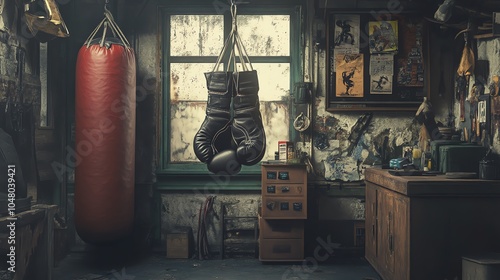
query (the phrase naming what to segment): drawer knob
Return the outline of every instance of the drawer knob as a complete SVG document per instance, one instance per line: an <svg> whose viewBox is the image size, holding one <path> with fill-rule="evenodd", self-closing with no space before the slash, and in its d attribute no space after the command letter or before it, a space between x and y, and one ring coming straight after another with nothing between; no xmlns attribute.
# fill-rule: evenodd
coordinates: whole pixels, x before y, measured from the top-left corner
<svg viewBox="0 0 500 280"><path fill-rule="evenodd" d="M266 205L269 210L273 211L275 207L275 203L273 202L268 202Z"/></svg>

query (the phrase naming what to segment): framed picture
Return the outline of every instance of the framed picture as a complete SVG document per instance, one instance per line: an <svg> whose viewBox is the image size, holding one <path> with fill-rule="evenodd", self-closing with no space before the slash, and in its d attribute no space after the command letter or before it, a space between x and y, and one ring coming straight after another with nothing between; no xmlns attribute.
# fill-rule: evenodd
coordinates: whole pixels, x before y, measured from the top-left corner
<svg viewBox="0 0 500 280"><path fill-rule="evenodd" d="M421 16L409 13L392 14L384 16L377 14L377 18L369 13L329 11L327 19L327 85L326 110L331 112L340 111L416 111L423 100L429 93L429 73L426 68L428 56L427 29L426 23Z"/></svg>

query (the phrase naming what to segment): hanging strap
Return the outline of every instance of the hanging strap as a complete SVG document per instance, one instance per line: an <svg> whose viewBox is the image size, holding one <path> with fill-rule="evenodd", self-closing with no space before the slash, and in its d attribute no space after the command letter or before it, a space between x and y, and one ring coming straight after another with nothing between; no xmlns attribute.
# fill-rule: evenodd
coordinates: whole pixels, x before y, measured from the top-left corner
<svg viewBox="0 0 500 280"><path fill-rule="evenodd" d="M241 39L238 33L237 24L237 6L232 0L231 6L232 24L232 28L217 59L216 63L212 71L218 71L223 60L227 53L229 52L229 59L227 60L227 64L226 71L228 71L229 66L232 62L235 73L237 70L237 64L240 63L244 71L253 70L249 57Z"/></svg>
<svg viewBox="0 0 500 280"><path fill-rule="evenodd" d="M104 12L104 18L88 37L84 44L88 48L96 35L100 29L104 26L103 30L103 34L100 43L100 47L103 47L107 33L107 29L110 28L113 34L113 36L118 38L126 48L130 48L130 44L126 37L119 27L116 23L110 11L109 11L105 5Z"/></svg>

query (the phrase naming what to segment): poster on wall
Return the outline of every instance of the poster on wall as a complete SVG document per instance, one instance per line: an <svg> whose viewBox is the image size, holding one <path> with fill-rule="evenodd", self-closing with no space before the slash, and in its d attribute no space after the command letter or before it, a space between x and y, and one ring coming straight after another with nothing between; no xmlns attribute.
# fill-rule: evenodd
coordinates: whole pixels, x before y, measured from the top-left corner
<svg viewBox="0 0 500 280"><path fill-rule="evenodd" d="M401 24L400 33L408 40L403 40L399 49L400 55L397 61L397 83L399 86L412 87L424 87L424 69L422 45L422 33L423 25L422 23L416 24L409 22Z"/></svg>
<svg viewBox="0 0 500 280"><path fill-rule="evenodd" d="M363 54L340 54L335 56L336 70L336 97L363 97Z"/></svg>
<svg viewBox="0 0 500 280"><path fill-rule="evenodd" d="M333 57L343 54L355 54L359 53L360 48L359 44L360 40L360 15L351 15L347 14L345 15L336 15L334 19L335 26L334 29L333 54ZM334 59L333 64L334 70L336 67L336 63Z"/></svg>
<svg viewBox="0 0 500 280"><path fill-rule="evenodd" d="M397 21L369 21L369 45L370 53L394 53L398 51L398 25Z"/></svg>
<svg viewBox="0 0 500 280"><path fill-rule="evenodd" d="M391 54L381 54L377 55L370 55L370 65L369 72L371 81L370 82L370 94L392 94L393 83L394 63L394 56Z"/></svg>
<svg viewBox="0 0 500 280"><path fill-rule="evenodd" d="M371 79L370 94L392 94L393 77L392 75L384 74L380 74L376 75L370 75Z"/></svg>

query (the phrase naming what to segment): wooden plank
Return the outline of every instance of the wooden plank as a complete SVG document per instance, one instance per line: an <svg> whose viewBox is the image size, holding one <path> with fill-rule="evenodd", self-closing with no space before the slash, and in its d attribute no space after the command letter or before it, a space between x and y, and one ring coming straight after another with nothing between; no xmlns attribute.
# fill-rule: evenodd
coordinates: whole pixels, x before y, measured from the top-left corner
<svg viewBox="0 0 500 280"><path fill-rule="evenodd" d="M14 280L35 279L29 276L25 277L26 273L28 272L28 268L33 260L32 255L39 242L44 231L45 225L43 218L32 222L32 224L26 225L20 227L16 225L16 272Z"/></svg>
<svg viewBox="0 0 500 280"><path fill-rule="evenodd" d="M486 195L486 196L495 195L500 196L500 180L463 179L452 179L448 178L444 175L430 176L395 176L388 173L388 169L368 168L365 171L365 180L384 187L390 190L409 196L436 195L452 196L461 195L473 195L477 196Z"/></svg>
<svg viewBox="0 0 500 280"><path fill-rule="evenodd" d="M15 215L16 219L17 218L16 222L16 226L18 227L22 227L22 226L31 224L38 220L43 219L44 215L45 215L43 209L32 209L20 213ZM8 230L7 225L13 220L9 220L10 216L5 216L7 217L1 217L0 220L0 232Z"/></svg>
<svg viewBox="0 0 500 280"><path fill-rule="evenodd" d="M377 187L373 184L367 183L366 187L366 191L365 210L366 211L365 218L365 234L366 238L365 247L365 255L368 260L372 261L377 258L377 229L376 231L377 223Z"/></svg>
<svg viewBox="0 0 500 280"><path fill-rule="evenodd" d="M410 202L408 198L401 195L395 194L394 197L394 253L395 260L394 275L394 279L409 279L410 275L410 234L409 230L410 226L410 207L409 209Z"/></svg>
<svg viewBox="0 0 500 280"><path fill-rule="evenodd" d="M41 242L36 251L34 256L35 262L35 269L37 273L37 279L44 280L48 280L52 279L52 273L54 265L54 217L58 210L58 205L34 205L33 208L38 209L43 209L45 214L44 220L45 226L45 230L41 238Z"/></svg>

